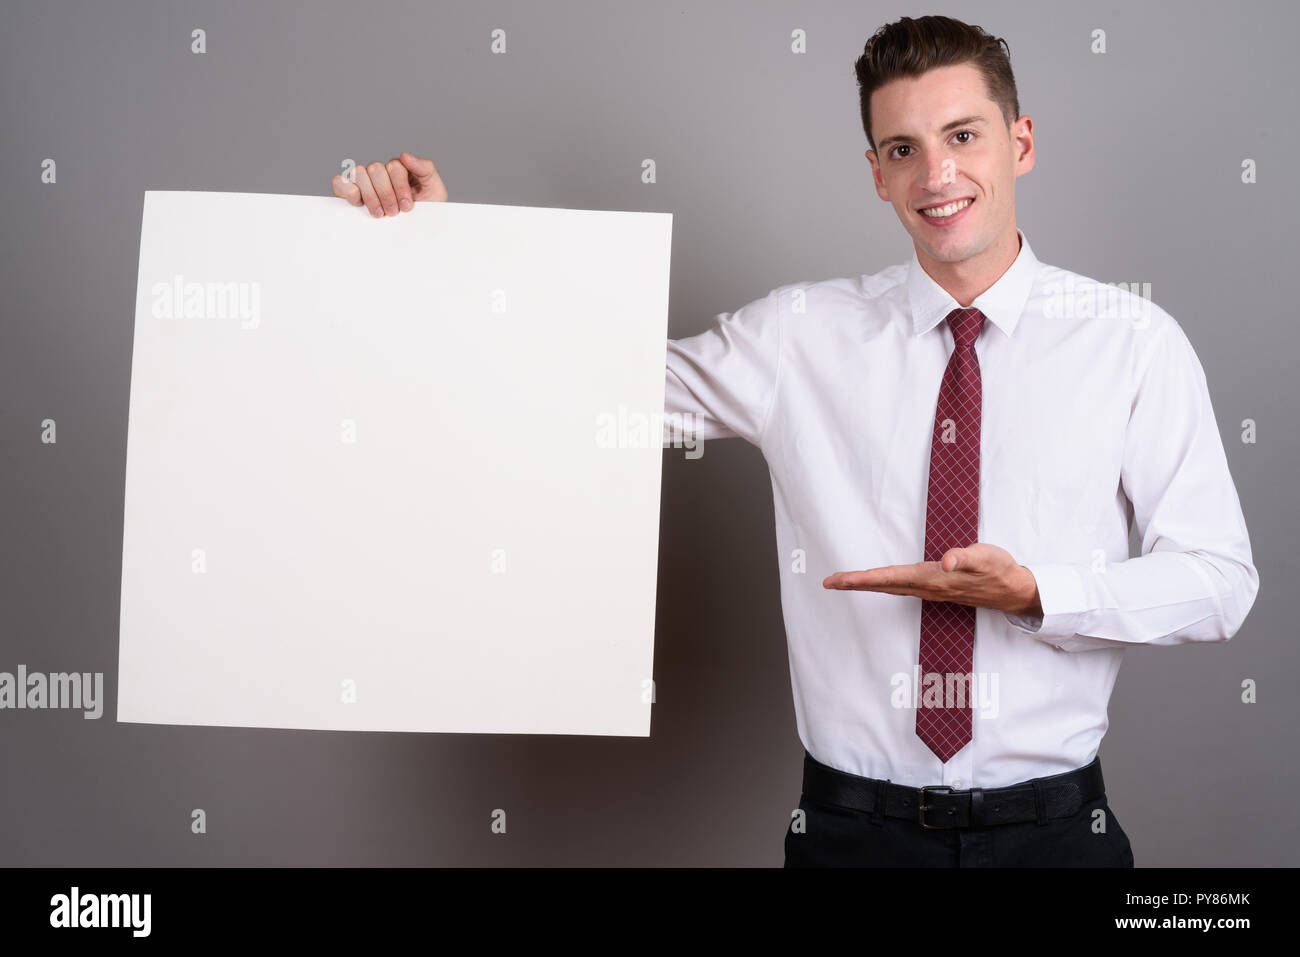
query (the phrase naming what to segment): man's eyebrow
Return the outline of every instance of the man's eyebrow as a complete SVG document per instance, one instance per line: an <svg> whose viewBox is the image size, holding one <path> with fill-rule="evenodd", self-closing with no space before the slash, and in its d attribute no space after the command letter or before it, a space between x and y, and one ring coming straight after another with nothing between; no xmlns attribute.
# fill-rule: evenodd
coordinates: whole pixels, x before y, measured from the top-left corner
<svg viewBox="0 0 1300 957"><path fill-rule="evenodd" d="M987 119L982 115L973 115L954 120L946 124L939 132L946 133L962 126L987 125ZM892 143L907 141L911 138L907 135L897 134L885 138L879 142L877 149L882 150Z"/></svg>

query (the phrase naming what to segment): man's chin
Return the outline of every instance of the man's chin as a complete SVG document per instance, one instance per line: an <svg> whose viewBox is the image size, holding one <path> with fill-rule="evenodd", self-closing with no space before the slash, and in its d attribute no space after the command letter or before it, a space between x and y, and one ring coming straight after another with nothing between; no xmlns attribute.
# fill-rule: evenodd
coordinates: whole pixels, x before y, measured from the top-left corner
<svg viewBox="0 0 1300 957"><path fill-rule="evenodd" d="M914 241L930 260L937 262L959 262L971 257L975 252L970 241L960 241L942 242L936 245L932 237L913 235Z"/></svg>

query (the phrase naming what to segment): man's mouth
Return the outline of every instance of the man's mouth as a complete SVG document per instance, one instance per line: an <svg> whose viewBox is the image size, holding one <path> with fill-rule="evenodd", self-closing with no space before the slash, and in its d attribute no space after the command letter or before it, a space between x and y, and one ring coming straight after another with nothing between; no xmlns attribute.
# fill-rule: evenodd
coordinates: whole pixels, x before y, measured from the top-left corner
<svg viewBox="0 0 1300 957"><path fill-rule="evenodd" d="M966 209L974 203L975 197L965 197L944 203L932 205L918 209L919 214L929 222L938 225L945 225L960 218Z"/></svg>

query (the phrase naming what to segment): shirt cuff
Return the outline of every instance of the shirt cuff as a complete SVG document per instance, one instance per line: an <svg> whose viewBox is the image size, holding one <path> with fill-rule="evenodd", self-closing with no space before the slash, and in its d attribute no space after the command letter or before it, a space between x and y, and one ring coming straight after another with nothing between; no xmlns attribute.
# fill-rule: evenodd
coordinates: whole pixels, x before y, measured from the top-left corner
<svg viewBox="0 0 1300 957"><path fill-rule="evenodd" d="M1079 565L1043 563L1025 565L1035 578L1044 615L1014 615L1004 612L1005 617L1013 626L1034 637L1055 644L1057 639L1068 639L1081 632L1091 610Z"/></svg>

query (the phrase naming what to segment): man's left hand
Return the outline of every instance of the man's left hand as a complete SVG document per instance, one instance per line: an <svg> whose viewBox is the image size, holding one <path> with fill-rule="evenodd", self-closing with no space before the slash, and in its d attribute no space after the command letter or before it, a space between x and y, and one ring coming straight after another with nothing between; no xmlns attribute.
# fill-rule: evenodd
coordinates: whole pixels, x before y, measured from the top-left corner
<svg viewBox="0 0 1300 957"><path fill-rule="evenodd" d="M830 589L872 591L995 609L1018 615L1043 615L1036 582L1032 573L1004 549L991 544L975 543L967 547L949 549L939 561L881 567L862 571L838 572L823 580L823 587Z"/></svg>

